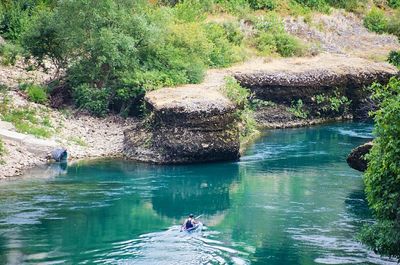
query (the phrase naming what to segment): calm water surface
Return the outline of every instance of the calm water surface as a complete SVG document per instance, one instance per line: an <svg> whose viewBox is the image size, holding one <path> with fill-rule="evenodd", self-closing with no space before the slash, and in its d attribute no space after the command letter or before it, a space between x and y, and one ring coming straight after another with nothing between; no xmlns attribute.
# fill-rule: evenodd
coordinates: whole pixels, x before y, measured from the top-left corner
<svg viewBox="0 0 400 265"><path fill-rule="evenodd" d="M226 264L393 264L389 261L373 254L355 240L356 235L362 225L372 220L364 198L361 174L349 168L344 160L351 149L371 138L372 126L364 124L344 123L310 128L270 131L255 143L238 163L221 163L181 166L154 166L121 161L99 161L70 166L64 170L53 167L38 173L40 177L29 177L22 180L0 183L0 264ZM189 212L200 216L207 227L206 231L189 235L179 231L179 224ZM55 170L61 173L54 176Z"/></svg>

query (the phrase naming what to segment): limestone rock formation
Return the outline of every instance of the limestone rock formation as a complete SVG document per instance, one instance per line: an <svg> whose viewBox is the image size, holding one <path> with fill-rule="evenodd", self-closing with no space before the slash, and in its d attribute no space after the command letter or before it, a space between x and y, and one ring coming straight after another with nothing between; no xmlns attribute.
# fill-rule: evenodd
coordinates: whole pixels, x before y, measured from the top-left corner
<svg viewBox="0 0 400 265"><path fill-rule="evenodd" d="M224 96L215 89L189 89L182 87L180 88L166 88L151 92L146 95L145 100L151 114L147 120L125 131L125 142L124 153L126 157L136 160L148 162L171 164L227 160L237 160L239 156L239 137L235 117L235 106Z"/></svg>
<svg viewBox="0 0 400 265"><path fill-rule="evenodd" d="M349 166L359 171L365 171L367 168L367 162L364 156L369 153L370 149L372 148L373 144L372 142L368 142L364 144L352 150L352 151L347 158L347 162Z"/></svg>
<svg viewBox="0 0 400 265"><path fill-rule="evenodd" d="M244 71L236 72L234 76L242 86L249 88L255 95L259 99L267 100L286 105L290 105L292 101L300 99L306 104L311 105L316 104L314 96L322 94L330 96L336 91L348 97L352 102L351 107L351 111L356 118L365 118L368 111L374 105L368 100L369 94L363 88L370 85L375 82L387 83L389 79L393 76L399 75L398 69L386 63L377 63L365 59L336 55L324 55L313 58L303 58L287 60L282 60L267 64L262 65L256 70L252 69L248 71Z"/></svg>

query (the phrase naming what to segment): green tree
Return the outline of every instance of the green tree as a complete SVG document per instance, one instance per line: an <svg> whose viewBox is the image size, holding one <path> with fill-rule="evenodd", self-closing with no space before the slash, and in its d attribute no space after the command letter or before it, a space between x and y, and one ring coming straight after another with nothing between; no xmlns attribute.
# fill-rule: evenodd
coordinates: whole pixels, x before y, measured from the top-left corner
<svg viewBox="0 0 400 265"><path fill-rule="evenodd" d="M369 161L368 168L364 178L368 202L377 220L375 224L365 228L361 236L362 241L372 248L376 252L380 254L395 257L400 261L400 114L400 79L392 78L387 86L378 85L374 85L374 98L380 101L380 109L374 113L376 139L374 141L374 145L368 157Z"/></svg>
<svg viewBox="0 0 400 265"><path fill-rule="evenodd" d="M52 12L42 11L30 28L25 33L22 39L23 45L36 59L40 63L50 58L59 69L65 69L67 84L71 89L76 105L97 115L104 115L110 110L126 114L132 112L138 105L146 90L186 83L197 83L203 80L205 68L209 66L226 66L241 59L238 50L224 27L216 25L208 25L203 21L194 21L204 11L192 13L184 1L173 7L150 6L147 1L115 0L70 0L60 2ZM179 11L187 7L190 11L185 15ZM93 100L97 103L88 102Z"/></svg>

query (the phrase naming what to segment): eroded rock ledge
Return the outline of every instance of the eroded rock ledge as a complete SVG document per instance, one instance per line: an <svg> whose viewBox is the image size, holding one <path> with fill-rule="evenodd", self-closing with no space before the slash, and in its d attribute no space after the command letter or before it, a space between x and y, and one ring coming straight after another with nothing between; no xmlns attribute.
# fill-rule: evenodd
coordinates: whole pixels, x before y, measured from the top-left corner
<svg viewBox="0 0 400 265"><path fill-rule="evenodd" d="M235 106L217 90L224 85L224 76L234 76L242 85L251 89L259 99L272 101L278 103L267 110L259 111L256 116L261 126L267 124L277 128L281 124L293 126L313 124L313 121L352 117L342 113L341 116L327 115L313 116L311 108L309 119L306 123L289 112L287 107L295 100L301 99L305 104L316 110L320 109L315 100L316 95L334 96L339 93L348 97L351 101L351 114L357 118L366 117L368 112L373 106L369 100L369 92L362 88L376 81L386 83L393 76L398 75L398 70L386 63L376 63L363 59L337 55L323 55L313 58L282 59L270 62L256 61L229 69L209 72L204 83L197 85L188 85L176 88L165 88L148 93L144 99L151 114L145 121L134 125L124 133L124 154L127 158L147 162L170 164L217 161L224 160L237 160L239 156L240 144L237 123L235 119Z"/></svg>
<svg viewBox="0 0 400 265"><path fill-rule="evenodd" d="M323 94L327 96L331 96L336 92L346 96L351 100L351 112L356 119L363 119L368 117L368 111L374 108L373 104L369 99L369 92L363 89L374 82L387 83L390 78L399 74L397 68L386 63L378 63L363 59L345 56L335 55L324 55L312 58L304 58L274 61L268 64L263 64L256 70L238 71L234 75L241 85L248 88L254 93L257 98L270 101L281 104L289 105L294 101L300 99L306 104L311 106L316 104L315 96Z"/></svg>
<svg viewBox="0 0 400 265"><path fill-rule="evenodd" d="M239 136L234 114L235 106L224 96L215 89L190 89L182 87L180 88L166 88L151 92L146 95L145 100L151 114L147 120L125 131L125 145L124 152L125 156L131 159L148 162L173 164L228 160L237 160L239 156Z"/></svg>

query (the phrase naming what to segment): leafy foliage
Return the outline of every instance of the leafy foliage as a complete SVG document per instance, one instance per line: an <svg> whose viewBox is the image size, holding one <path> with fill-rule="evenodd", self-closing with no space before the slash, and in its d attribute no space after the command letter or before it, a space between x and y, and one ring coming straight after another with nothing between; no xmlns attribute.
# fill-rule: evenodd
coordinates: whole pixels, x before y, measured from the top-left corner
<svg viewBox="0 0 400 265"><path fill-rule="evenodd" d="M15 41L20 39L22 33L26 31L33 18L37 16L37 11L52 8L55 4L57 0L3 0L0 4L0 34L6 38Z"/></svg>
<svg viewBox="0 0 400 265"><path fill-rule="evenodd" d="M388 21L383 11L377 8L372 8L370 12L364 17L364 26L371 31L378 33L383 33L387 31L388 23Z"/></svg>
<svg viewBox="0 0 400 265"><path fill-rule="evenodd" d="M240 138L241 142L247 142L254 134L258 133L256 122L254 118L254 112L252 108L249 100L251 95L249 90L243 87L233 78L230 77L225 79L225 85L223 89L224 94L238 107L236 112L237 118L239 122L239 130Z"/></svg>
<svg viewBox="0 0 400 265"><path fill-rule="evenodd" d="M400 0L388 0L388 5L393 8L400 8Z"/></svg>
<svg viewBox="0 0 400 265"><path fill-rule="evenodd" d="M375 123L375 127L374 132L376 136L373 147L368 156L369 163L364 179L367 197L369 204L377 219L377 223L364 229L361 239L376 252L381 254L396 257L400 262L400 165L400 103L400 79L392 78L387 86L376 84L373 87L374 92L373 99L380 101L380 109L373 114Z"/></svg>
<svg viewBox="0 0 400 265"><path fill-rule="evenodd" d="M0 119L12 123L15 127L18 132L31 134L40 137L46 138L50 137L53 133L51 122L49 117L41 109L40 112L36 109L26 107L14 108L11 103L10 99L6 95L0 99Z"/></svg>
<svg viewBox="0 0 400 265"><path fill-rule="evenodd" d="M3 65L9 66L7 65L15 65L16 62L19 55L22 54L22 48L18 45L10 43L6 43L2 45L0 45L0 49L1 63Z"/></svg>
<svg viewBox="0 0 400 265"><path fill-rule="evenodd" d="M400 51L392 51L389 53L388 62L398 67L400 67Z"/></svg>
<svg viewBox="0 0 400 265"><path fill-rule="evenodd" d="M249 0L250 7L254 9L262 9L273 10L277 8L278 4L277 0Z"/></svg>
<svg viewBox="0 0 400 265"><path fill-rule="evenodd" d="M43 104L47 102L47 91L42 87L38 85L33 84L29 84L26 89L26 92L29 100L34 102L37 103Z"/></svg>
<svg viewBox="0 0 400 265"><path fill-rule="evenodd" d="M271 13L263 17L259 18L255 21L255 26L258 31L257 35L254 40L256 49L264 55L268 55L276 53L284 57L297 56L304 54L304 47L300 41L300 40L295 37L290 35L285 31L283 22L281 18L275 13L271 12Z"/></svg>
<svg viewBox="0 0 400 265"><path fill-rule="evenodd" d="M48 57L61 69L66 67L67 83L72 89L77 105L97 115L103 115L109 110L125 113L131 113L146 90L186 83L201 83L206 67L224 67L242 59L239 46L240 40L239 34L219 24L196 21L196 17L201 17L201 11L185 16L180 10L189 8L188 2L193 3L200 7L200 1L185 1L178 4L173 8L150 8L145 1L105 0L101 1L90 0L86 1L73 0L60 2L53 12L43 11L22 38L23 46L41 63ZM89 102L95 99L95 103Z"/></svg>
<svg viewBox="0 0 400 265"><path fill-rule="evenodd" d="M391 34L396 35L400 40L400 10L397 10L393 15L388 17L388 22L386 31Z"/></svg>
<svg viewBox="0 0 400 265"><path fill-rule="evenodd" d="M341 94L337 89L333 94L329 96L324 94L320 94L315 96L315 100L317 104L319 106L319 110L318 114L320 115L323 114L327 115L332 114L338 115L336 114L345 114L348 112L351 101L345 96Z"/></svg>
<svg viewBox="0 0 400 265"><path fill-rule="evenodd" d="M336 8L342 8L348 11L357 11L358 8L365 6L369 2L366 0L327 0L327 3L332 6Z"/></svg>
<svg viewBox="0 0 400 265"><path fill-rule="evenodd" d="M92 89L89 84L83 84L74 88L74 98L77 106L87 110L93 114L97 116L103 116L107 113L108 109L108 105L110 94L110 90L103 88L96 89Z"/></svg>
<svg viewBox="0 0 400 265"><path fill-rule="evenodd" d="M300 99L296 100L298 101L292 101L291 106L288 110L294 115L298 118L302 119L306 119L308 117L309 113L305 108L303 101Z"/></svg>
<svg viewBox="0 0 400 265"><path fill-rule="evenodd" d="M3 142L2 138L0 138L0 163L2 162L1 157L4 156L5 152L6 154L6 149Z"/></svg>
<svg viewBox="0 0 400 265"><path fill-rule="evenodd" d="M329 7L328 3L324 0L296 0L297 2L314 10L320 11L323 12L329 12Z"/></svg>

